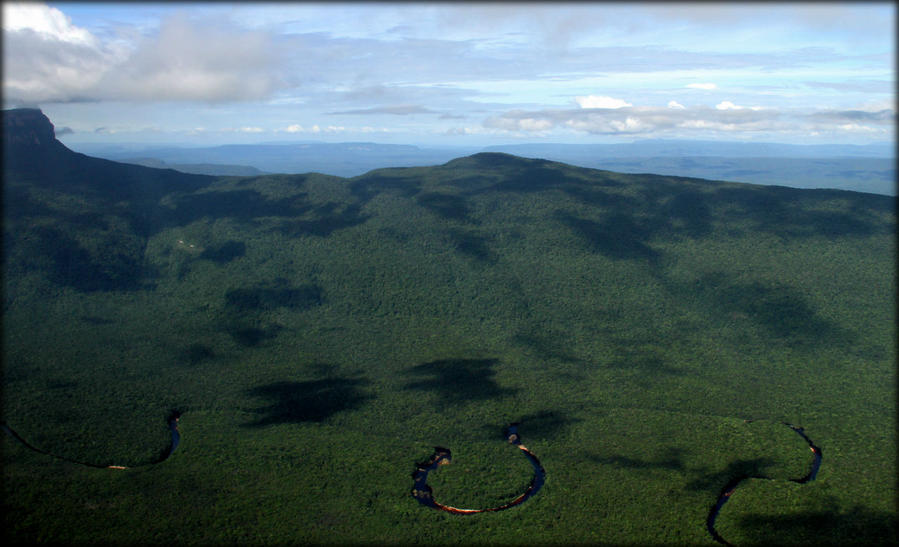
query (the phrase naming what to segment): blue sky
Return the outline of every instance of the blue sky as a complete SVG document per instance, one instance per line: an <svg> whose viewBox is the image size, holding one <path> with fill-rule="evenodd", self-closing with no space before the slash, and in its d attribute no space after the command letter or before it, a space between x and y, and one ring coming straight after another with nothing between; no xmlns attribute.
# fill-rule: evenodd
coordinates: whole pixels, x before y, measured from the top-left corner
<svg viewBox="0 0 899 547"><path fill-rule="evenodd" d="M524 142L607 143L652 138L673 138L800 143L879 143L895 141L895 6L891 3L520 3L184 3L3 3L3 107L38 106L49 116L63 142L160 142L206 144L278 141L364 141L434 145L479 145Z"/></svg>

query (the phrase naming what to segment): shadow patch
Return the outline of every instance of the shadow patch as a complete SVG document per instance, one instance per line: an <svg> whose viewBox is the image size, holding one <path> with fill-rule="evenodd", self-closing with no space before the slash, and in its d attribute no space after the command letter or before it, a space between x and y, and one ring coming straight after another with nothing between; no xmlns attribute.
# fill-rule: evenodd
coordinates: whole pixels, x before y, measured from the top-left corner
<svg viewBox="0 0 899 547"><path fill-rule="evenodd" d="M115 321L101 317L95 316L81 316L79 319L89 324L98 326L101 325L106 325L113 324Z"/></svg>
<svg viewBox="0 0 899 547"><path fill-rule="evenodd" d="M129 240L126 233L118 237L115 233L101 234L93 234L97 247L93 253L62 231L54 228L35 227L29 235L27 262L23 265L26 269L41 270L45 271L51 281L60 285L67 286L82 292L125 290L135 290L141 288L143 241Z"/></svg>
<svg viewBox="0 0 899 547"><path fill-rule="evenodd" d="M567 333L556 331L547 331L543 329L524 330L515 335L512 339L515 344L523 345L536 353L540 358L548 360L556 360L567 363L581 363L581 359L569 351L566 342L571 340Z"/></svg>
<svg viewBox="0 0 899 547"><path fill-rule="evenodd" d="M758 187L722 187L715 192L714 201L732 209L727 213L730 218L751 222L754 230L772 233L785 238L823 236L831 239L843 236L866 236L876 234L889 234L895 232L895 223L885 221L873 215L872 211L893 213L895 206L895 197L891 200L883 196L835 190L805 190L774 186ZM826 201L838 200L849 205L839 205L832 209L819 209L810 207L827 207Z"/></svg>
<svg viewBox="0 0 899 547"><path fill-rule="evenodd" d="M849 511L808 511L785 515L764 515L752 514L744 516L739 520L739 525L751 543L771 545L789 543L844 545L848 544L871 545L888 544L895 541L899 527L899 518L896 514L871 510L860 506L856 506Z"/></svg>
<svg viewBox="0 0 899 547"><path fill-rule="evenodd" d="M324 293L320 286L309 284L296 287L261 287L232 289L226 293L225 298L227 306L241 312L246 312L262 310L272 310L280 307L284 307L294 310L303 310L320 305L324 302Z"/></svg>
<svg viewBox="0 0 899 547"><path fill-rule="evenodd" d="M241 190L215 191L184 195L173 198L174 209L170 209L167 215L168 224L180 226L189 224L205 217L213 219L231 218L241 221L248 221L258 217L291 217L298 216L311 209L310 205L304 203L305 194L274 200L269 199L256 190Z"/></svg>
<svg viewBox="0 0 899 547"><path fill-rule="evenodd" d="M418 203L429 210L445 219L463 221L467 220L470 212L466 199L459 196L439 193L425 193L419 195L415 198Z"/></svg>
<svg viewBox="0 0 899 547"><path fill-rule="evenodd" d="M672 197L662 208L661 217L676 221L678 225L676 229L677 233L683 233L689 237L696 238L703 237L712 232L712 213L705 199L706 194L688 190L683 190Z"/></svg>
<svg viewBox="0 0 899 547"><path fill-rule="evenodd" d="M216 356L211 348L203 344L196 343L191 345L179 352L178 359L179 362L192 366L197 365L205 361L213 359Z"/></svg>
<svg viewBox="0 0 899 547"><path fill-rule="evenodd" d="M248 427L262 427L275 424L313 422L322 422L339 412L358 409L368 400L374 398L360 389L369 382L365 380L339 377L320 380L297 382L286 381L273 383L257 387L248 391L248 395L270 399L271 404L255 409L251 412L263 415L260 419L244 425Z"/></svg>
<svg viewBox="0 0 899 547"><path fill-rule="evenodd" d="M523 416L518 421L524 437L528 439L554 439L566 428L571 425L583 421L579 418L573 418L561 411L553 410L547 410Z"/></svg>
<svg viewBox="0 0 899 547"><path fill-rule="evenodd" d="M457 251L478 261L490 264L496 263L497 258L487 245L487 238L473 233L459 230L450 230L449 234Z"/></svg>
<svg viewBox="0 0 899 547"><path fill-rule="evenodd" d="M493 378L495 374L494 367L500 362L496 359L450 359L433 361L416 365L405 373L410 375L427 377L427 379L407 383L405 389L435 392L444 404L452 404L496 398L515 393L516 389L500 387Z"/></svg>
<svg viewBox="0 0 899 547"><path fill-rule="evenodd" d="M587 456L591 461L600 465L611 465L617 467L633 469L658 469L675 470L680 471L686 469L682 456L683 450L669 446L666 450L666 455L661 459L655 461L632 458L620 455L602 456L594 454L588 454Z"/></svg>
<svg viewBox="0 0 899 547"><path fill-rule="evenodd" d="M390 176L386 173L370 172L352 181L349 185L349 189L352 195L357 198L360 202L365 203L369 201L376 195L382 192L389 191L396 192L405 197L414 197L420 190L420 181L413 177L403 176ZM396 171L402 171L401 168Z"/></svg>
<svg viewBox="0 0 899 547"><path fill-rule="evenodd" d="M745 314L751 320L763 327L774 338L789 339L796 342L823 343L829 344L851 342L855 339L854 335L841 327L819 316L806 299L798 290L785 286L767 286L758 282L726 285L722 274L710 274L702 278L700 291L709 291L713 296L713 305L720 310Z"/></svg>
<svg viewBox="0 0 899 547"><path fill-rule="evenodd" d="M586 242L591 250L613 259L625 259L629 260L642 259L655 263L661 255L647 244L652 231L637 223L631 216L619 213L614 213L600 222L577 217L569 213L557 213L557 219L571 229Z"/></svg>
<svg viewBox="0 0 899 547"><path fill-rule="evenodd" d="M254 327L237 327L231 328L226 331L237 344L246 347L256 347L265 340L276 337L282 327L276 325L265 329Z"/></svg>
<svg viewBox="0 0 899 547"><path fill-rule="evenodd" d="M730 462L725 469L717 472L705 474L689 482L686 486L687 489L694 491L703 491L705 490L717 492L721 489L721 484L729 484L739 478L743 478L764 477L768 475L764 470L777 462L769 458L756 458L752 459L744 460L743 459Z"/></svg>
<svg viewBox="0 0 899 547"><path fill-rule="evenodd" d="M638 348L632 348L624 347L619 352L620 356L606 365L607 367L628 370L639 370L643 376L652 377L659 374L674 375L678 376L683 375L683 371L667 365L664 359L654 351Z"/></svg>
<svg viewBox="0 0 899 547"><path fill-rule="evenodd" d="M212 261L219 264L223 264L244 256L246 252L246 247L245 243L233 240L229 240L217 246L207 248L200 254L198 258Z"/></svg>
<svg viewBox="0 0 899 547"><path fill-rule="evenodd" d="M329 203L318 208L313 214L311 219L300 219L283 221L271 229L289 236L296 237L307 235L322 237L327 237L337 230L353 227L361 224L368 220L369 216L361 214L361 206L357 204L349 205L338 211L334 203Z"/></svg>

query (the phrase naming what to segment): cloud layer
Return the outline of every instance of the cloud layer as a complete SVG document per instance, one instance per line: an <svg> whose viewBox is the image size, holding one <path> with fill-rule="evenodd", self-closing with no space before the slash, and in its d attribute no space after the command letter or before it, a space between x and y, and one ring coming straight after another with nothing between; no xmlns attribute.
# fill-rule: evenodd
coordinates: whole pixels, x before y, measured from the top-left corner
<svg viewBox="0 0 899 547"><path fill-rule="evenodd" d="M888 139L895 125L895 111L887 109L873 112L855 110L839 111L780 110L738 106L726 100L713 108L705 107L686 108L671 100L667 107L633 107L561 109L530 111L514 110L484 120L485 127L518 133L538 132L545 134L550 130L560 129L599 135L630 135L635 136L664 135L679 136L692 131L706 136L714 134L758 133L805 134L838 130L882 135Z"/></svg>
<svg viewBox="0 0 899 547"><path fill-rule="evenodd" d="M102 126L108 134L160 134L258 136L313 134L360 138L372 133L413 142L454 137L458 143L513 138L579 140L660 136L684 138L716 136L801 141L815 136L840 141L893 139L895 120L895 8L876 5L814 5L570 4L305 4L145 4L57 5L3 3L5 105L39 105L76 138Z"/></svg>
<svg viewBox="0 0 899 547"><path fill-rule="evenodd" d="M278 60L273 52L277 52L266 33L242 30L222 20L213 25L196 25L185 14L175 14L162 21L158 32L129 44L102 42L85 29L77 27L58 9L39 4L5 4L3 8L4 22L4 49L15 53L5 56L4 92L7 97L26 99L31 102L124 101L167 101L176 100L228 101L261 99L270 96L276 85L273 69Z"/></svg>

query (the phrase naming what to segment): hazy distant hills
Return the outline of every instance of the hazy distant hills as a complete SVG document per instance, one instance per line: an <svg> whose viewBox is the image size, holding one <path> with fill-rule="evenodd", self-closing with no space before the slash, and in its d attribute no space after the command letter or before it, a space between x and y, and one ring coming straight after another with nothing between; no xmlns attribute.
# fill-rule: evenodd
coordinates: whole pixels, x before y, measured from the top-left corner
<svg viewBox="0 0 899 547"><path fill-rule="evenodd" d="M82 148L86 153L118 161L130 161L137 156L148 158L172 165L179 164L238 164L254 168L263 172L296 174L314 172L339 176L357 176L377 168L418 166L441 164L454 158L476 152L478 149L427 149L414 146L370 143L304 143L300 144L262 144L226 145L211 147L154 147L86 146Z"/></svg>
<svg viewBox="0 0 899 547"><path fill-rule="evenodd" d="M184 173L210 175L217 176L251 176L265 174L264 172L250 166L209 163L203 163L195 164L191 163L177 164L169 164L164 161L154 158L128 158L120 160L124 163L127 163L162 169L173 169Z"/></svg>
<svg viewBox="0 0 899 547"><path fill-rule="evenodd" d="M249 168L268 173L296 173L317 172L339 176L358 176L376 168L438 165L455 158L483 151L501 152L527 157L552 160L579 166L631 173L651 173L804 188L831 188L896 195L895 151L888 145L794 145L767 143L734 143L710 141L644 140L625 144L580 145L572 144L513 144L480 148L468 147L427 148L414 146L367 143L319 143L234 145L195 148L97 145L78 145L79 150L103 158L148 165L152 162L187 172L246 175ZM242 165L216 168L212 165L235 163Z"/></svg>

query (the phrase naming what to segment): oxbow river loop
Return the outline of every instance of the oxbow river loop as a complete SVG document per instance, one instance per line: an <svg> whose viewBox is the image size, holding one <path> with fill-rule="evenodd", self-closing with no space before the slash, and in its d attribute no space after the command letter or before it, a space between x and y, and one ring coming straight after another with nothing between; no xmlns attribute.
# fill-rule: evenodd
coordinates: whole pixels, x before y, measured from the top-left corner
<svg viewBox="0 0 899 547"><path fill-rule="evenodd" d="M473 514L477 513L501 511L520 504L538 492L545 482L545 471L537 457L526 447L522 444L517 429L518 423L512 423L505 430L505 435L509 443L514 445L522 452L532 465L534 469L534 476L528 488L520 495L511 501L500 506L480 509L465 509L444 505L434 499L432 488L427 483L428 472L436 470L439 466L451 463L451 450L441 447L435 447L435 452L428 461L418 464L412 475L415 482L411 492L412 496L422 505L455 514Z"/></svg>
<svg viewBox="0 0 899 547"><path fill-rule="evenodd" d="M764 476L751 476L745 475L732 478L726 485L709 513L706 523L707 529L715 541L725 545L732 545L723 538L716 530L714 526L718 515L723 506L730 498L738 486L743 480L752 478L754 479L777 480ZM814 459L810 471L803 477L795 479L787 479L793 482L803 484L811 481L815 479L821 464L822 458L822 452L804 432L803 427L797 427L785 422L783 423L799 435L807 442L810 449L814 455Z"/></svg>

